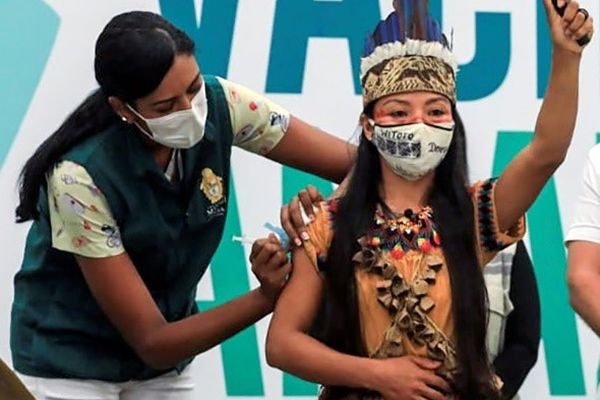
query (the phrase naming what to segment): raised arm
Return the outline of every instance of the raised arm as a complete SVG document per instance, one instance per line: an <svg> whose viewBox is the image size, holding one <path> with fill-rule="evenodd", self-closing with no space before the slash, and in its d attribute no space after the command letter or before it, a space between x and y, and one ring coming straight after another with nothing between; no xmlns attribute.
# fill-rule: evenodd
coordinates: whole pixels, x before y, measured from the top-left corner
<svg viewBox="0 0 600 400"><path fill-rule="evenodd" d="M544 0L553 43L552 63L550 80L536 124L534 137L531 143L514 158L501 175L495 189L495 197L499 229L504 230L510 228L534 201L545 184L565 158L574 131L577 114L578 98L579 72L582 48L576 41L580 38L591 35L593 31L592 17L586 18L586 13L578 12L579 4L575 1L570 1L562 19L553 8L551 0Z"/></svg>

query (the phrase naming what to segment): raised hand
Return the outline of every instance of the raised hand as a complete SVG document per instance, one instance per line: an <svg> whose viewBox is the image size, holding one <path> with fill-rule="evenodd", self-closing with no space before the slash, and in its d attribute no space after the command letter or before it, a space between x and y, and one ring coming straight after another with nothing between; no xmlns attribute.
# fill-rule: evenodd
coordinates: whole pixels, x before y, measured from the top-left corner
<svg viewBox="0 0 600 400"><path fill-rule="evenodd" d="M585 9L581 8L579 2L568 0L544 0L549 25L552 39L555 49L564 50L575 53L581 53L586 44L591 40L594 30L593 19Z"/></svg>

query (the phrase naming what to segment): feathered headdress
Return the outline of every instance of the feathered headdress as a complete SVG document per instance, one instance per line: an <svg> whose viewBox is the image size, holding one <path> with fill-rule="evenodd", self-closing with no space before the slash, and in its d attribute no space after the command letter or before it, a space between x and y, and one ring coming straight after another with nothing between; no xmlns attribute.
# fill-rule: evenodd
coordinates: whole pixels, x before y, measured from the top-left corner
<svg viewBox="0 0 600 400"><path fill-rule="evenodd" d="M361 78L363 89L363 103L365 107L373 101L390 94L420 91L427 91L441 94L449 98L454 104L456 100L456 74L458 66L449 44L438 23L429 13L428 0L393 0L394 10L385 20L380 22L366 41L361 62Z"/></svg>

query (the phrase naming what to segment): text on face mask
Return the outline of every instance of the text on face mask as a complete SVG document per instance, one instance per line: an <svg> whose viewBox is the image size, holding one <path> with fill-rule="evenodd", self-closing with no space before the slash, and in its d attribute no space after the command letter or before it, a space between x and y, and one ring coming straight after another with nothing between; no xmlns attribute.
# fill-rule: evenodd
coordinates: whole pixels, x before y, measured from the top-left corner
<svg viewBox="0 0 600 400"><path fill-rule="evenodd" d="M383 138L394 140L405 140L412 141L414 137L414 133L403 132L396 130L398 128L388 129L382 128L380 132L380 136L385 137Z"/></svg>

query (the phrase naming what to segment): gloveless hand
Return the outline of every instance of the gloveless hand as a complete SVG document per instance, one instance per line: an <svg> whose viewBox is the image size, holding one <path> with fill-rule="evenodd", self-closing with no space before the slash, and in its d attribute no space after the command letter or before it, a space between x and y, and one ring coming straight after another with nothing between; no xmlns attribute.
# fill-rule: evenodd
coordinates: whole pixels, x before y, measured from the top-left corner
<svg viewBox="0 0 600 400"><path fill-rule="evenodd" d="M250 257L250 261L252 265L252 271L260 283L260 291L270 303L274 304L276 301L287 280L287 277L291 270L291 266L279 240L271 233L268 238L256 240L253 245Z"/></svg>
<svg viewBox="0 0 600 400"><path fill-rule="evenodd" d="M568 0L558 0L558 6L561 8L565 7L562 18L554 7L552 0L544 0L544 4L546 9L552 40L555 50L563 50L580 55L584 48L578 41L583 38L591 38L594 32L593 19L586 10L580 8L579 2Z"/></svg>

